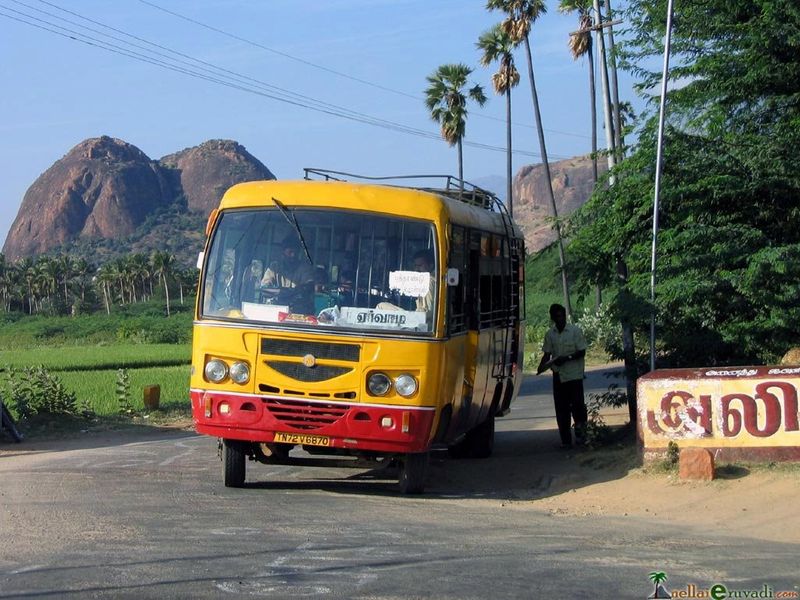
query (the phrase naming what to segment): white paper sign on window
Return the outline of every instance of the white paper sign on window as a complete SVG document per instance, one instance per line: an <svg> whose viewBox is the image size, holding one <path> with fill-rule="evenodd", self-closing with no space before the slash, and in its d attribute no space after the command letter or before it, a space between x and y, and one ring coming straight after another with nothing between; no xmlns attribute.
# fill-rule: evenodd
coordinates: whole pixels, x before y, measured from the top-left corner
<svg viewBox="0 0 800 600"><path fill-rule="evenodd" d="M426 272L408 271L393 271L389 273L389 286L391 290L396 290L401 294L407 296L420 297L426 295L430 288L431 279L430 274Z"/></svg>
<svg viewBox="0 0 800 600"><path fill-rule="evenodd" d="M426 329L426 313L420 312L397 310L386 310L350 307L342 307L340 316L336 325L343 325L376 328L409 329Z"/></svg>

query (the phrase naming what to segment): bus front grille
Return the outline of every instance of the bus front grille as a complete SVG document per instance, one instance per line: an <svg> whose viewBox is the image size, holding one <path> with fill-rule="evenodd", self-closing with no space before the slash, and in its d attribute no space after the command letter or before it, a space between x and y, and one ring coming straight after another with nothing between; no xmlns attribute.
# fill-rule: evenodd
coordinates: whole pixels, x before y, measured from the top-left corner
<svg viewBox="0 0 800 600"><path fill-rule="evenodd" d="M358 362L360 358L360 346L356 344L347 344L285 339L262 337L261 342L261 355L296 357L302 357L309 354L313 355L316 359L323 359Z"/></svg>
<svg viewBox="0 0 800 600"><path fill-rule="evenodd" d="M263 401L267 410L281 423L296 430L315 430L335 423L345 415L350 407L334 404L312 403L303 401L285 400L273 398L264 398Z"/></svg>
<svg viewBox="0 0 800 600"><path fill-rule="evenodd" d="M353 371L348 367L343 367L327 365L317 365L312 368L307 367L301 363L285 361L265 361L266 365L285 376L298 381L309 382L316 382L325 381Z"/></svg>

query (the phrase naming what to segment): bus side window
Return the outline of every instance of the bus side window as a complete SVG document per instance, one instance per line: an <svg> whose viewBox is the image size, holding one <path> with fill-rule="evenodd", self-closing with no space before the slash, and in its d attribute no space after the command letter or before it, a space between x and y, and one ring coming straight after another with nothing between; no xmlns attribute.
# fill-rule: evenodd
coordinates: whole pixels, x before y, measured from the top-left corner
<svg viewBox="0 0 800 600"><path fill-rule="evenodd" d="M480 302L480 296L479 292L481 248L481 235L479 231L469 230L467 277L465 283L466 288L467 316L468 329L473 330L479 330Z"/></svg>
<svg viewBox="0 0 800 600"><path fill-rule="evenodd" d="M448 267L458 269L460 275L458 285L448 287L448 312L447 319L448 333L452 335L466 331L466 290L467 266L465 252L465 232L463 227L453 225L451 229L450 252L448 260Z"/></svg>

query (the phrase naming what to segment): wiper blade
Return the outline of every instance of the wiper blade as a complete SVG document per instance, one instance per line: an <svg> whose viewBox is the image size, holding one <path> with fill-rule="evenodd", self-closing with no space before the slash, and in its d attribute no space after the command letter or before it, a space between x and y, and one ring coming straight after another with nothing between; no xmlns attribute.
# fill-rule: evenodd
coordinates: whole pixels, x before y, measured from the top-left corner
<svg viewBox="0 0 800 600"><path fill-rule="evenodd" d="M272 196L272 200L281 213L292 226L297 234L300 243L308 262L312 265L314 264L303 236L300 228L294 216L290 210L278 200Z"/></svg>

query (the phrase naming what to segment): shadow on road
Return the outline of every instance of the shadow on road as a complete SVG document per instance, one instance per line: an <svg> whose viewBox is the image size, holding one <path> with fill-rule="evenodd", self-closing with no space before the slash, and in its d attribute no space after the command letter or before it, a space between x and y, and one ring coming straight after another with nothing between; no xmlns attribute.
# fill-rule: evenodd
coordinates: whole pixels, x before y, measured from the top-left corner
<svg viewBox="0 0 800 600"><path fill-rule="evenodd" d="M580 449L564 450L554 446L558 439L557 431L549 429L497 432L494 455L487 459L450 459L446 451L433 452L424 498L493 500L508 501L537 499L598 483L622 478L632 469L640 465L633 441L598 449ZM396 485L398 470L392 466L380 469L355 471L350 477L341 469L331 470L316 468L301 471L298 477L285 478L283 469L254 465L249 470L247 488L277 490L313 490L343 494L386 496L400 496Z"/></svg>

